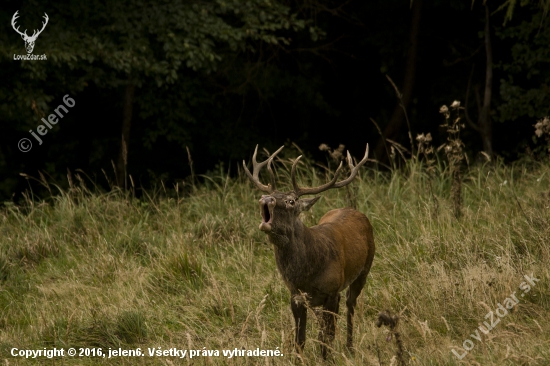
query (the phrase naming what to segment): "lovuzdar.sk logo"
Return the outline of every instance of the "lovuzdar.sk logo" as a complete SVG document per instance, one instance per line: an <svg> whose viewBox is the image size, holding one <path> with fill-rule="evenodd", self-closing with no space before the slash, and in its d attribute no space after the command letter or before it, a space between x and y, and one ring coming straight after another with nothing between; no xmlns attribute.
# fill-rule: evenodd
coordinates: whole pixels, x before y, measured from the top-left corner
<svg viewBox="0 0 550 366"><path fill-rule="evenodd" d="M44 18L45 20L42 24L42 29L38 30L34 30L33 34L31 36L27 35L27 29L23 32L19 31L19 26L16 27L16 20L19 16L17 10L12 18L11 24L14 30L19 34L20 34L25 43L25 48L27 52L27 55L18 55L14 54L14 60L47 60L46 54L40 55L34 55L32 54L35 44L37 38L42 32L45 28L48 22L49 18L45 12Z"/></svg>

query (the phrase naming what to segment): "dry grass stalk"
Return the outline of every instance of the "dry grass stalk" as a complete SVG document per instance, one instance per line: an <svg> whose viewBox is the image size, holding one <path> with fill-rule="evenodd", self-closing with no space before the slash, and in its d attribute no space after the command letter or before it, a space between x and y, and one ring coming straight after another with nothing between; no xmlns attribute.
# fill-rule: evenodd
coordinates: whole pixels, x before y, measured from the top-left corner
<svg viewBox="0 0 550 366"><path fill-rule="evenodd" d="M406 108L403 102L403 95L399 90L396 85L390 77L389 75L385 75L388 80L392 85L396 93L396 95L399 100L399 104L404 114L408 129L408 133L409 141L411 145L411 150L415 149L414 148L414 145L412 135L410 123L407 112Z"/></svg>
<svg viewBox="0 0 550 366"><path fill-rule="evenodd" d="M191 173L191 178L192 184L194 187L195 183L195 177L193 165L194 163L192 159L190 151L188 146L186 146L186 149L188 157L188 162L190 167Z"/></svg>
<svg viewBox="0 0 550 366"><path fill-rule="evenodd" d="M407 162L408 158L404 155L406 154L410 156L413 156L412 152L407 149L407 148L395 141L388 138L386 138L387 141L391 143L391 152L390 157L395 164L396 153L397 151L403 160L403 162Z"/></svg>
<svg viewBox="0 0 550 366"><path fill-rule="evenodd" d="M122 136L122 155L124 166L124 189L127 190L127 158L128 152L125 139L124 140L124 136Z"/></svg>

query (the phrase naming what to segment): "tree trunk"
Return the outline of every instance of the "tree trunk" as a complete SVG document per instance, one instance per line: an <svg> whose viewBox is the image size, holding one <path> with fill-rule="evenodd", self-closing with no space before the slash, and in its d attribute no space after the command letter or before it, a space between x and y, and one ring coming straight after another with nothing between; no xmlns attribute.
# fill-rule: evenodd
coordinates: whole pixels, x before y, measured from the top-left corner
<svg viewBox="0 0 550 366"><path fill-rule="evenodd" d="M490 30L490 14L488 6L485 5L486 24L485 25L485 36L486 62L486 75L484 97L483 104L479 115L478 124L483 144L483 149L485 153L492 157L493 156L492 137L492 123L490 115L490 107L492 95L493 64L492 55L492 50Z"/></svg>
<svg viewBox="0 0 550 366"><path fill-rule="evenodd" d="M117 186L127 188L126 179L127 173L126 175L127 160L129 141L129 137L132 119L133 103L135 86L130 79L125 88L123 110L123 115L121 133L122 131L121 147L117 163L116 170Z"/></svg>
<svg viewBox="0 0 550 366"><path fill-rule="evenodd" d="M407 57L403 84L401 90L402 96L398 101L383 133L383 137L379 141L376 146L375 153L375 157L381 161L387 161L388 157L386 155L385 140L388 138L395 140L401 130L403 122L405 118L405 112L408 108L412 99L412 93L415 81L417 62L418 47L419 41L419 33L421 14L422 0L414 0L412 6L411 25L410 30L409 47Z"/></svg>

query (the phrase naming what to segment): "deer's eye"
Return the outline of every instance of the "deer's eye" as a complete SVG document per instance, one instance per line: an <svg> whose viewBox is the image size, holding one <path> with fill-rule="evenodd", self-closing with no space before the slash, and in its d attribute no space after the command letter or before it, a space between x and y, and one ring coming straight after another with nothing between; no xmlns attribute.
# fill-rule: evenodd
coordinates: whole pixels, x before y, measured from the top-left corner
<svg viewBox="0 0 550 366"><path fill-rule="evenodd" d="M294 203L294 200L291 200L289 201L290 205L294 205L295 201Z"/></svg>

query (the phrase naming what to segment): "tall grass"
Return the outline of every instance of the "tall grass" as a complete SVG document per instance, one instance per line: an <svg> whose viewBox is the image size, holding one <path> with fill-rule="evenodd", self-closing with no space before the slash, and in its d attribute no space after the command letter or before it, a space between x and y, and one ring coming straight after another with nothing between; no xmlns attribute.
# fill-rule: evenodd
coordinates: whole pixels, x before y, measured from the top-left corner
<svg viewBox="0 0 550 366"><path fill-rule="evenodd" d="M277 272L271 246L257 227L260 220L257 203L259 195L243 177L232 179L222 173L193 188L186 196L166 188L139 200L122 192L106 193L91 192L82 182L45 200L31 199L23 207L5 203L0 213L0 356L8 364L43 363L45 359L27 361L9 356L11 348L38 349L45 347L64 347L141 348L154 347L188 349L279 349L285 355L277 358L194 358L190 363L244 365L301 363L311 365L322 364L314 318L308 323L308 337L302 362L297 358L292 347L293 325L289 294ZM541 164L477 166L463 172L461 217L456 219L450 193L452 181L443 163L435 163L435 174L426 172L419 161L412 161L402 170L386 174L363 168L356 182L356 208L367 215L374 226L377 251L368 281L356 307L355 338L356 353L350 355L345 347L345 312L340 314L330 365L397 365L398 348L390 334L398 332L405 362L411 365L503 364L546 365L550 359L550 225L550 166ZM541 280L499 324L460 361L450 351L461 349L463 343L485 319L485 315L518 288L527 273ZM70 364L187 364L188 360L166 357L125 357L114 359L66 357L59 361ZM307 225L314 225L327 210L345 206L349 200L344 189L325 192L323 198L303 218ZM324 183L329 172L319 169L306 160L299 165L303 185ZM399 315L398 328L376 327L380 311ZM280 158L276 166L280 183L289 182L289 159ZM434 198L439 212L434 215Z"/></svg>

